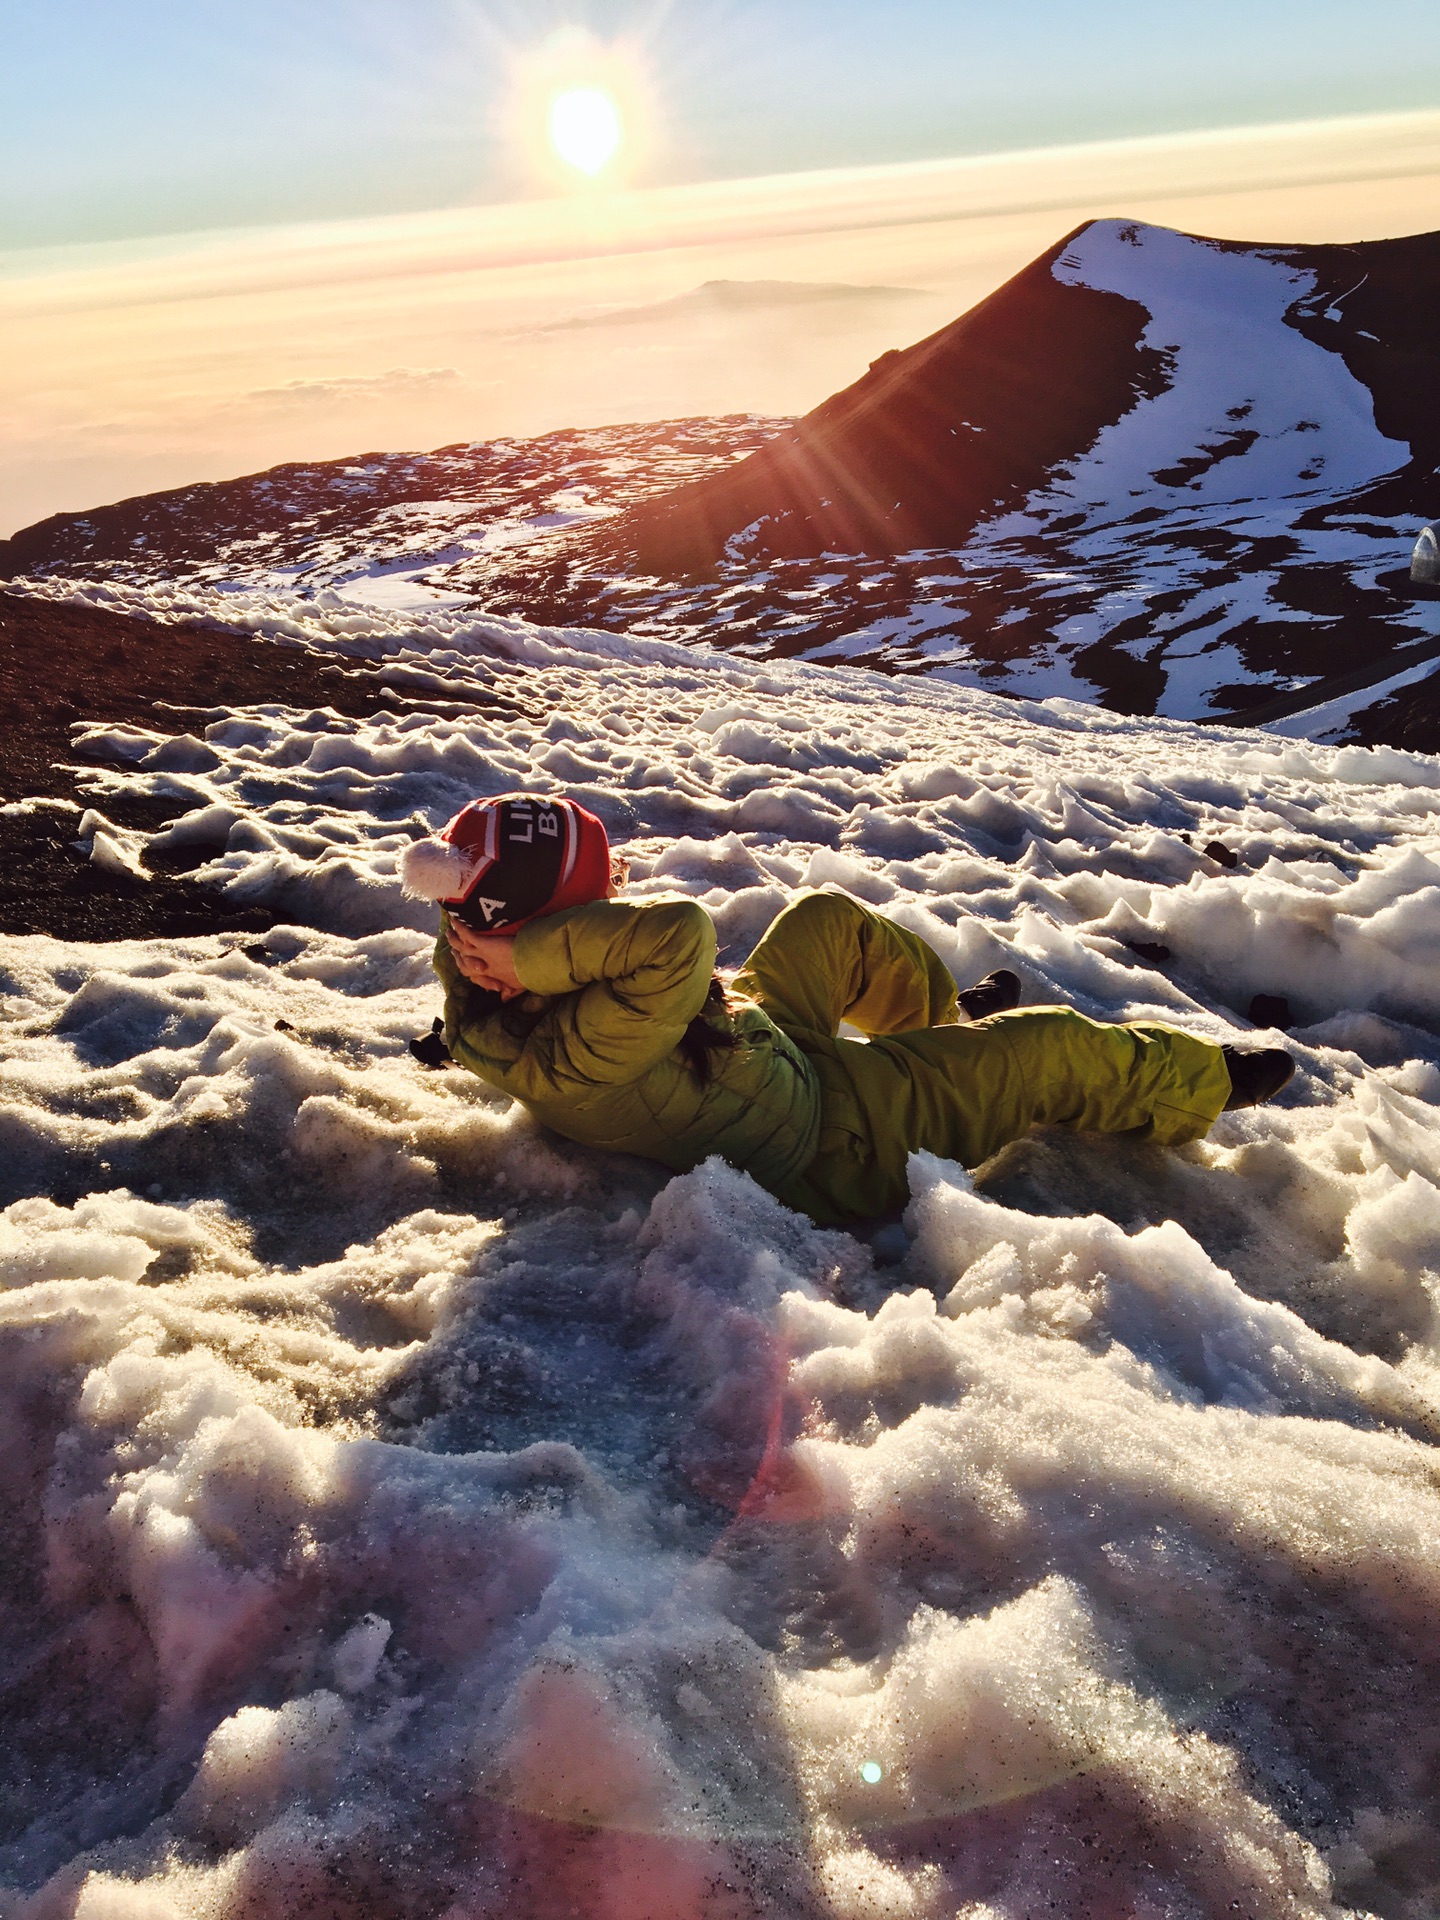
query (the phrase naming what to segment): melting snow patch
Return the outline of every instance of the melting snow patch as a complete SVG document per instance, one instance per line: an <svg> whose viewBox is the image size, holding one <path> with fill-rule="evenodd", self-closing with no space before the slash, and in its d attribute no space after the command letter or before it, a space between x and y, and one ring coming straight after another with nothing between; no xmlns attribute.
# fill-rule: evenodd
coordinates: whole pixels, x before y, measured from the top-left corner
<svg viewBox="0 0 1440 1920"><path fill-rule="evenodd" d="M43 937L1 940L0 1360L8 1702L0 1881L4 1920L258 1920L258 1916L916 1916L1078 1912L1294 1916L1423 1912L1434 1900L1440 1397L1440 763L891 681L447 614L239 601L226 608L258 629L411 660L443 686L487 684L493 711L223 716L188 743L105 728L89 838L107 837L105 798L182 791L191 804L162 840L203 850L209 881L289 916L266 936L67 947ZM1208 1141L1168 1157L1134 1144L1037 1135L977 1173L917 1159L909 1212L869 1243L813 1228L718 1162L680 1178L549 1140L461 1072L423 1073L405 1048L436 1012L427 914L400 895L398 853L472 794L563 784L604 815L643 896L678 889L704 899L737 960L799 883L844 884L926 936L961 979L1012 965L1027 996L1241 1038L1255 992L1288 996L1301 1074L1278 1106L1224 1116Z"/></svg>

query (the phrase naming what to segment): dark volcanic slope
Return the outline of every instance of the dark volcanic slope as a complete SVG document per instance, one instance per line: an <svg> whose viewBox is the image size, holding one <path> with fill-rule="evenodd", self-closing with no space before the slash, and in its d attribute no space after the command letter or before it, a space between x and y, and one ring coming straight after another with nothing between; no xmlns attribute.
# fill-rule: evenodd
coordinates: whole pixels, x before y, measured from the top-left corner
<svg viewBox="0 0 1440 1920"><path fill-rule="evenodd" d="M512 710L514 704L488 684L446 689L448 700L402 668L358 666L266 639L181 624L159 624L102 610L0 593L0 932L97 939L263 928L275 917L266 909L236 907L184 877L214 851L203 844L188 847L177 868L136 879L93 863L76 843L78 822L86 806L96 806L117 826L152 829L196 804L181 784L172 800L99 797L70 740L76 724L90 719L176 734L202 729L207 720L238 708L280 704L302 713L318 707L356 716L417 708L444 713L463 708Z"/></svg>
<svg viewBox="0 0 1440 1920"><path fill-rule="evenodd" d="M1440 509L1440 235L1331 247L1247 246L1107 220L1083 228L950 328L892 357L742 463L636 508L571 543L592 561L572 564L570 617L582 616L580 584L647 576L649 631L696 630L703 605L724 608L705 631L719 643L898 667L936 666L1011 692L1071 694L1128 711L1221 718L1369 673L1384 679L1422 656L1440 634L1440 611L1408 593L1404 570L1418 526Z"/></svg>
<svg viewBox="0 0 1440 1920"><path fill-rule="evenodd" d="M1036 494L1097 449L1101 431L1185 385L1191 406L1129 439L1128 454L1086 504L1109 509L1139 495L1193 493L1226 462L1239 462L1219 483L1222 496L1234 501L1274 498L1277 482L1298 498L1338 461L1373 510L1418 511L1440 460L1440 234L1348 246L1253 247L1101 221L1077 230L958 321L906 351L884 355L857 384L832 398L740 465L632 509L621 528L606 529L645 572L672 575L714 565L737 539L752 558L904 552L960 545L981 520ZM1332 355L1325 391L1310 395L1327 420L1264 418L1278 378L1294 375L1293 401L1304 406L1307 359L1317 376ZM1245 457L1279 431L1326 438L1256 486ZM1364 473L1363 421L1342 417L1368 413L1395 462ZM1250 375L1271 379L1272 392L1239 394Z"/></svg>
<svg viewBox="0 0 1440 1920"><path fill-rule="evenodd" d="M1150 313L1132 298L1057 280L1051 267L1070 243L1064 240L973 310L918 346L884 355L858 383L828 401L742 464L630 511L622 539L640 571L669 575L712 565L742 529L752 554L786 558L823 553L888 554L960 544L982 517L1023 500L1059 462L1092 444L1101 430L1165 384L1166 355L1141 344Z"/></svg>
<svg viewBox="0 0 1440 1920"><path fill-rule="evenodd" d="M1392 441L1409 445L1410 462L1370 492L1366 502L1380 512L1392 502L1402 510L1439 510L1434 479L1440 467L1440 232L1349 246L1270 250L1279 258L1292 258L1314 271L1314 291L1287 315L1288 323L1313 342L1338 355L1372 402L1377 429Z"/></svg>

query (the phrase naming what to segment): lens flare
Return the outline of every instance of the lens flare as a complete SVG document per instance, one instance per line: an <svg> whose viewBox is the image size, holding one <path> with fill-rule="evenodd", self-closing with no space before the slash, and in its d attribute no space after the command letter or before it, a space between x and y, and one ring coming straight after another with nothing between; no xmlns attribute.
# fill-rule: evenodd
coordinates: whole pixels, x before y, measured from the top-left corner
<svg viewBox="0 0 1440 1920"><path fill-rule="evenodd" d="M623 131L619 110L609 94L599 88L572 88L556 95L550 102L548 118L549 136L555 152L566 164L591 177L597 175L614 156L620 147Z"/></svg>

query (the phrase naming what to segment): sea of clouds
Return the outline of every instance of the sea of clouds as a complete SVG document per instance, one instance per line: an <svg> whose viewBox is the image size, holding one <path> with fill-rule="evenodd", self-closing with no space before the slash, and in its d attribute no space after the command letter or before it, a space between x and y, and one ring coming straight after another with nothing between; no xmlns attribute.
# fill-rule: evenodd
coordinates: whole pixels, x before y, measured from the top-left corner
<svg viewBox="0 0 1440 1920"><path fill-rule="evenodd" d="M153 591L159 616L200 613L431 675L434 693L367 720L253 707L198 727L82 729L98 767L74 833L96 862L141 871L146 838L111 820L114 795L169 795L185 809L157 838L207 881L281 916L268 934L75 946L41 936L0 939L0 1450L5 1748L0 1770L2 1920L499 1919L1030 1920L1030 1916L1428 1916L1440 1888L1437 1606L1440 1602L1440 760L1170 723L493 620ZM406 1048L438 1012L427 909L400 896L397 855L471 796L522 786L567 790L603 814L643 897L680 890L704 902L734 963L799 885L843 886L928 938L962 981L1012 965L1026 997L1243 1039L1254 993L1288 997L1300 1073L1277 1105L1223 1116L1208 1140L1171 1155L1123 1141L1036 1135L977 1172L917 1157L907 1214L860 1236L816 1230L719 1162L678 1178L549 1137L463 1072L425 1072Z"/></svg>

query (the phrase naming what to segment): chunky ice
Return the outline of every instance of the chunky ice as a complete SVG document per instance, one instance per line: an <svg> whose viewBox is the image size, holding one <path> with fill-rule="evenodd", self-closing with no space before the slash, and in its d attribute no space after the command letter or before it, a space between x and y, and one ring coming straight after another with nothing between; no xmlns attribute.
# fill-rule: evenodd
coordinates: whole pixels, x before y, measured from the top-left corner
<svg viewBox="0 0 1440 1920"><path fill-rule="evenodd" d="M480 704L456 718L415 703L369 720L251 708L179 736L107 727L76 839L135 868L147 838L111 821L117 795L169 794L184 810L158 837L208 881L281 916L269 934L73 947L39 936L1 941L0 1444L7 1739L0 1769L0 1914L7 1920L242 1920L303 1915L888 1920L1035 1915L1423 1916L1437 1899L1440 1350L1440 763L1424 757L1122 719L1093 709L475 618L228 599L225 617L344 652L396 655ZM678 889L705 901L735 961L798 884L845 886L925 934L961 978L1013 965L1028 997L1243 1037L1255 993L1287 997L1301 1073L1277 1106L1223 1116L1210 1139L1174 1155L1119 1141L1036 1135L975 1174L917 1156L908 1213L863 1237L819 1231L716 1162L681 1178L546 1138L460 1071L425 1073L405 1046L437 1012L426 908L400 895L398 854L468 797L521 785L565 788L602 813L643 895Z"/></svg>

